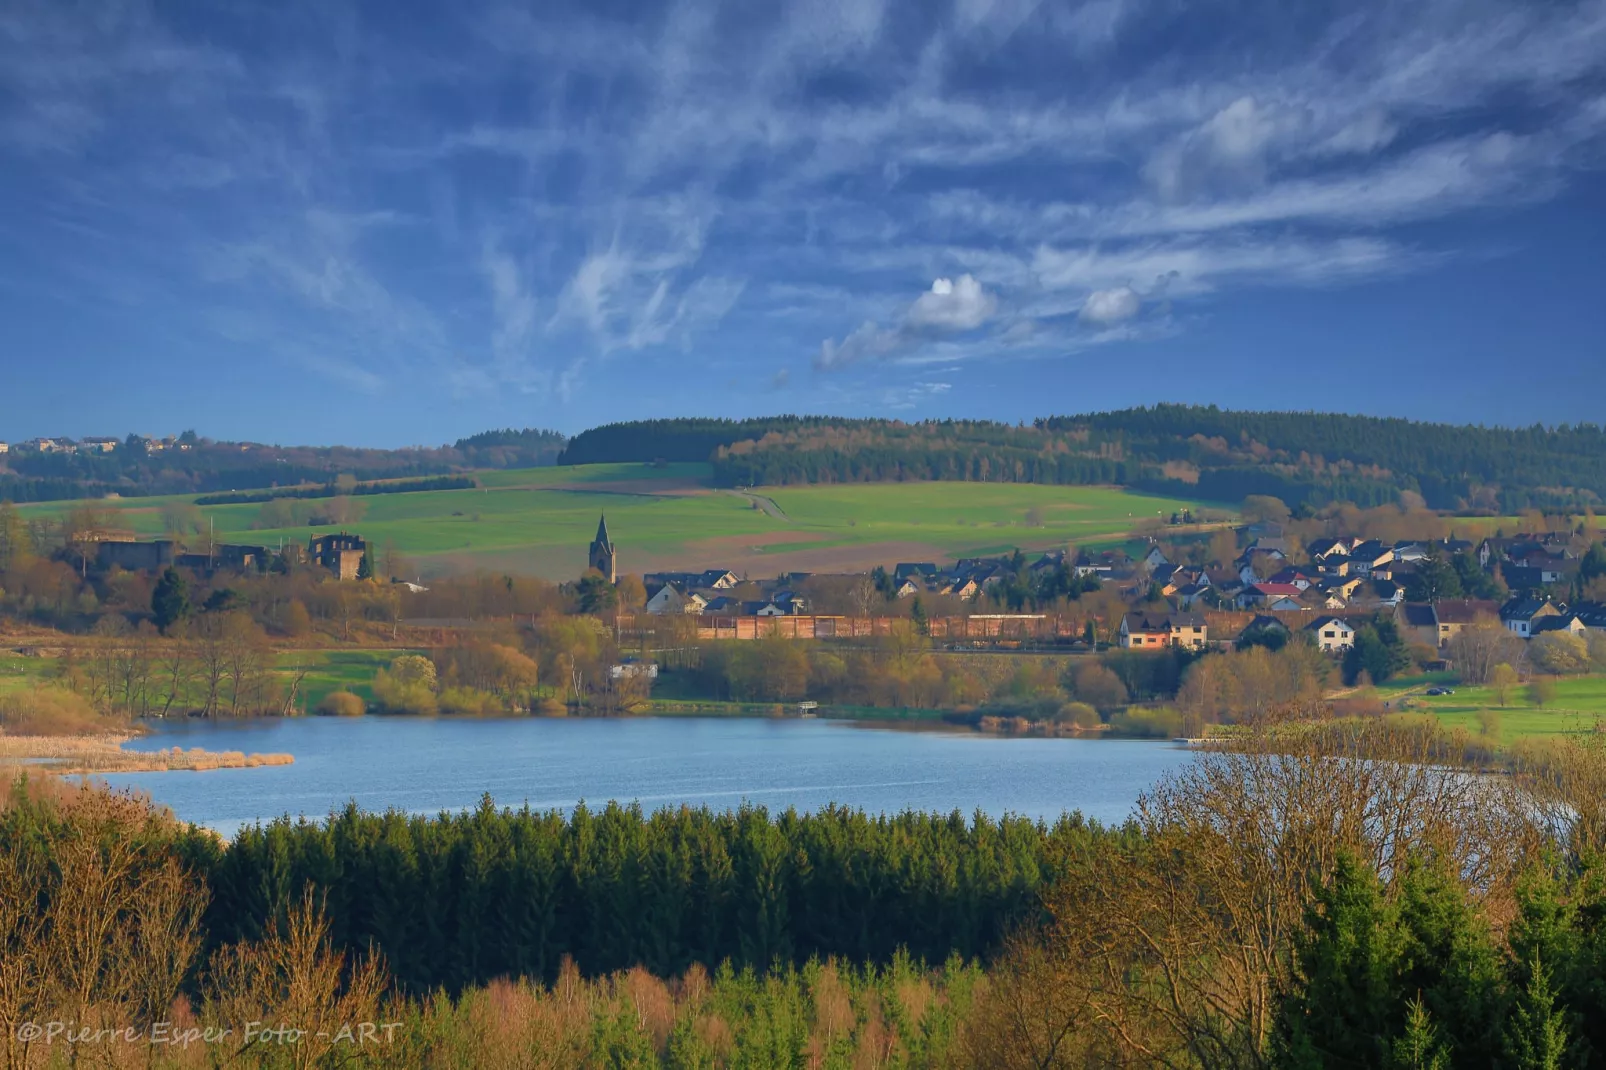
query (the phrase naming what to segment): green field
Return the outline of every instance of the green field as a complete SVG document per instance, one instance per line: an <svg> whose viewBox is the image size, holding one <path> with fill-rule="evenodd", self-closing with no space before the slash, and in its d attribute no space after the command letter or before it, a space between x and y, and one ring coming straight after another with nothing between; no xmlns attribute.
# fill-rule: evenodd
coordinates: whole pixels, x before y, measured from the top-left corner
<svg viewBox="0 0 1606 1070"><path fill-rule="evenodd" d="M1387 698L1389 690L1409 698L1409 710L1434 714L1445 727L1460 727L1477 734L1480 730L1480 712L1490 709L1497 715L1500 727L1499 740L1507 742L1520 738L1552 736L1593 732L1598 721L1606 721L1606 676L1592 675L1579 677L1555 679L1554 697L1543 709L1533 704L1526 686L1518 686L1507 695L1507 706L1501 707L1495 694L1488 687L1463 687L1450 683L1455 694L1447 696L1428 696L1421 694L1421 688L1444 681L1410 681L1408 688L1383 689Z"/></svg>
<svg viewBox="0 0 1606 1070"><path fill-rule="evenodd" d="M758 488L747 494L707 487L707 465L612 464L479 472L480 489L360 496L363 518L347 525L377 545L390 544L410 561L408 573L425 577L480 568L563 579L580 575L599 514L606 512L624 572L722 567L759 577L785 571L847 571L905 560L933 560L1115 539L1141 521L1200 504L1098 487L926 482ZM201 513L219 540L275 545L304 541L315 528L255 530L260 504L206 506ZM162 533L162 498L139 498L101 502L118 514L116 523L149 537ZM60 514L71 502L26 506L27 515Z"/></svg>
<svg viewBox="0 0 1606 1070"><path fill-rule="evenodd" d="M7 651L0 651L0 695L12 689L22 686L42 673L41 659L24 657Z"/></svg>
<svg viewBox="0 0 1606 1070"><path fill-rule="evenodd" d="M278 674L287 688L294 674L302 669L307 669L300 686L297 705L313 711L326 694L337 690L349 690L368 700L372 699L371 685L377 671L388 666L394 658L410 653L427 653L419 650L391 649L356 649L352 650L325 650L283 651L276 656ZM57 659L50 657L25 657L9 652L0 651L0 693L46 679L55 670Z"/></svg>

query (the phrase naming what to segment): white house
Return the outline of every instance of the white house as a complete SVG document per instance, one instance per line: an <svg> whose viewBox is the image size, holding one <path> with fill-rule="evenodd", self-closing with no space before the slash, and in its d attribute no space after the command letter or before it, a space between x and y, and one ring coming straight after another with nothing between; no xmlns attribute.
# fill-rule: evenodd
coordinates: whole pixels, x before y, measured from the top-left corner
<svg viewBox="0 0 1606 1070"><path fill-rule="evenodd" d="M646 611L651 614L698 614L704 611L709 603L707 598L698 592L684 593L673 584L665 583L653 589L645 605Z"/></svg>
<svg viewBox="0 0 1606 1070"><path fill-rule="evenodd" d="M1326 653L1332 653L1353 648L1356 631L1342 619L1335 617L1322 617L1307 627L1313 636L1319 649Z"/></svg>
<svg viewBox="0 0 1606 1070"><path fill-rule="evenodd" d="M1560 610L1547 599L1525 599L1519 598L1511 601L1501 608L1500 615L1502 622L1508 630L1524 639L1531 638L1536 632L1535 626L1542 618L1560 615Z"/></svg>

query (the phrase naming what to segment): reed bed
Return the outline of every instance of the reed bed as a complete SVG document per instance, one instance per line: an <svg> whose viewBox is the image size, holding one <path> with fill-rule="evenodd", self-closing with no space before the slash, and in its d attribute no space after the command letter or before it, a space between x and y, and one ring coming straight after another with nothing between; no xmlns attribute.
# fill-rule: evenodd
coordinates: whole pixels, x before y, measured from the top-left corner
<svg viewBox="0 0 1606 1070"><path fill-rule="evenodd" d="M55 774L76 775L111 773L178 771L200 771L290 765L294 760L291 754L249 754L239 751L208 751L201 748L184 749L177 747L153 751L126 751L122 745L133 737L126 735L62 736L0 735L0 767L11 765L36 766Z"/></svg>

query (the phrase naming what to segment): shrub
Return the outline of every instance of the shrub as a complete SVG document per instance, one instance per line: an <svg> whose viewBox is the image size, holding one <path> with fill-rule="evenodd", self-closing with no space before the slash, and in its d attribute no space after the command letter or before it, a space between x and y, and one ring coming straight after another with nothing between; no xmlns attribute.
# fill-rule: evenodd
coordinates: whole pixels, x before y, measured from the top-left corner
<svg viewBox="0 0 1606 1070"><path fill-rule="evenodd" d="M386 712L410 714L434 714L438 708L436 696L431 688L421 684L398 679L386 670L379 670L373 683L373 692L377 706Z"/></svg>
<svg viewBox="0 0 1606 1070"><path fill-rule="evenodd" d="M1477 718L1481 735L1491 740L1497 740L1501 732L1501 716L1497 710L1490 708L1484 708L1478 712Z"/></svg>
<svg viewBox="0 0 1606 1070"><path fill-rule="evenodd" d="M980 716L1008 720L1021 720L1026 722L1059 721L1063 703L1057 696L1036 697L1007 697L983 705L978 712ZM1095 715L1094 723L1098 723Z"/></svg>
<svg viewBox="0 0 1606 1070"><path fill-rule="evenodd" d="M1183 731L1183 719L1175 709L1168 707L1129 707L1112 717L1110 725L1120 733L1148 738L1176 738Z"/></svg>
<svg viewBox="0 0 1606 1070"><path fill-rule="evenodd" d="M1102 723L1098 712L1092 706L1082 702L1070 702L1061 706L1055 715L1054 720L1060 723L1074 725L1080 728L1092 728L1097 727Z"/></svg>
<svg viewBox="0 0 1606 1070"><path fill-rule="evenodd" d="M1102 714L1109 714L1128 703L1128 690L1118 675L1105 665L1089 660L1066 671L1066 687L1076 698L1094 707Z"/></svg>
<svg viewBox="0 0 1606 1070"><path fill-rule="evenodd" d="M1587 672L1590 668L1591 661L1586 640L1579 636L1559 631L1542 634L1531 641L1529 647L1529 655L1535 666L1542 672L1557 675L1567 675Z"/></svg>
<svg viewBox="0 0 1606 1070"><path fill-rule="evenodd" d="M435 692L437 681L436 669L431 659L416 655L404 655L393 660L388 670L379 670L373 685L373 693L377 704L387 712L413 714L432 714L437 712L438 704Z"/></svg>
<svg viewBox="0 0 1606 1070"><path fill-rule="evenodd" d="M120 723L102 716L86 699L74 692L53 686L36 686L31 688L0 695L0 728L9 734L55 736L84 735L110 731L120 727Z"/></svg>
<svg viewBox="0 0 1606 1070"><path fill-rule="evenodd" d="M366 712L366 704L360 696L345 690L337 690L326 695L317 707L319 713L324 715L350 717L361 716Z"/></svg>
<svg viewBox="0 0 1606 1070"><path fill-rule="evenodd" d="M449 687L441 692L438 702L440 712L447 714L481 716L505 712L502 702L497 696L469 687Z"/></svg>

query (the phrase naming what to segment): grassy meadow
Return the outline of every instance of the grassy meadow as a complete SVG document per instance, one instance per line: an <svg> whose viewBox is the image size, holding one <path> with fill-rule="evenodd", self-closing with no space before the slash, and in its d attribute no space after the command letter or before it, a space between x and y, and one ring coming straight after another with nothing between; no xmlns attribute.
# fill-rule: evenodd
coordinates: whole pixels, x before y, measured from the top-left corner
<svg viewBox="0 0 1606 1070"><path fill-rule="evenodd" d="M297 705L312 711L329 692L347 689L370 702L372 698L372 682L378 670L387 667L394 658L410 653L427 653L427 651L385 648L381 649L332 649L279 651L276 655L277 673L287 688L294 675L304 670ZM0 650L0 694L48 679L56 671L57 657L24 656L11 651Z"/></svg>
<svg viewBox="0 0 1606 1070"><path fill-rule="evenodd" d="M786 571L849 571L902 560L935 560L1118 538L1142 521L1199 503L1129 493L1116 488L931 482L757 488L749 494L710 488L707 465L611 464L479 472L480 489L360 496L361 519L345 525L380 546L390 544L408 561L408 573L424 577L481 568L564 580L581 574L599 513L606 512L625 572L723 567L760 576ZM307 539L312 527L259 529L260 504L204 506L201 516L219 540L268 544ZM162 534L164 498L129 498L100 503L117 514L116 523L148 537ZM27 515L60 514L73 503L48 503L24 508Z"/></svg>
<svg viewBox="0 0 1606 1070"><path fill-rule="evenodd" d="M1508 742L1523 738L1545 737L1593 732L1598 722L1606 722L1606 674L1555 678L1552 682L1554 694L1542 707L1536 704L1526 683L1510 690L1503 707L1493 689L1482 686L1460 686L1450 677L1417 678L1379 689L1383 697L1392 702L1400 698L1408 699L1408 710L1433 715L1447 728L1463 728L1474 733L1480 732L1485 711L1491 712L1498 724L1497 741ZM1454 689L1454 695L1428 696L1421 692L1437 683Z"/></svg>

